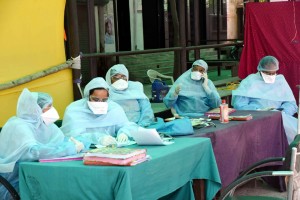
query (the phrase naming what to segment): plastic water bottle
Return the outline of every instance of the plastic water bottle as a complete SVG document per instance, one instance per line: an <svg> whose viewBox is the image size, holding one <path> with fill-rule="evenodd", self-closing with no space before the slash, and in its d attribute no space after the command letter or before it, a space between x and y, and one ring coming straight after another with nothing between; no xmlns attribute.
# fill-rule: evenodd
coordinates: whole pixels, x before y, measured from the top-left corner
<svg viewBox="0 0 300 200"><path fill-rule="evenodd" d="M228 103L227 105L225 98L224 100L223 98L222 103L220 106L220 122L223 123L227 123L229 122L228 111Z"/></svg>

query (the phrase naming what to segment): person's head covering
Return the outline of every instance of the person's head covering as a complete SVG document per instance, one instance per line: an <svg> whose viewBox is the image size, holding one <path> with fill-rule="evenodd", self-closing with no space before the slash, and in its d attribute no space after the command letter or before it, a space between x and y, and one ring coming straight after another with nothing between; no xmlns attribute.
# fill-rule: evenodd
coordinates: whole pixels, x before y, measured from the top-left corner
<svg viewBox="0 0 300 200"><path fill-rule="evenodd" d="M53 101L52 97L49 94L41 92L32 92L32 95L37 96L37 104L41 107L39 108L43 109L49 106L50 105L52 105Z"/></svg>
<svg viewBox="0 0 300 200"><path fill-rule="evenodd" d="M279 70L279 63L277 59L275 57L271 56L266 56L261 59L257 68L258 71L275 71Z"/></svg>
<svg viewBox="0 0 300 200"><path fill-rule="evenodd" d="M192 67L196 66L200 66L204 68L206 73L208 69L208 65L204 60L200 59L198 60L196 60L192 65Z"/></svg>
<svg viewBox="0 0 300 200"><path fill-rule="evenodd" d="M118 64L114 65L107 71L106 76L105 78L107 83L110 85L111 85L111 77L117 74L121 74L126 76L127 78L127 82L129 79L129 73L127 69L124 64Z"/></svg>
<svg viewBox="0 0 300 200"><path fill-rule="evenodd" d="M39 124L42 120L40 115L42 114L42 107L49 103L50 101L52 104L52 98L49 99L48 95L43 95L46 93L41 93L41 96L40 94L39 92L31 92L26 88L24 88L18 99L17 108L17 117L33 122L39 122ZM40 100L40 105L38 104L39 94L41 97Z"/></svg>
<svg viewBox="0 0 300 200"><path fill-rule="evenodd" d="M90 90L97 88L103 88L107 90L108 92L109 90L109 86L106 82L102 77L98 77L93 79L85 86L84 91L84 98L89 98L89 94Z"/></svg>

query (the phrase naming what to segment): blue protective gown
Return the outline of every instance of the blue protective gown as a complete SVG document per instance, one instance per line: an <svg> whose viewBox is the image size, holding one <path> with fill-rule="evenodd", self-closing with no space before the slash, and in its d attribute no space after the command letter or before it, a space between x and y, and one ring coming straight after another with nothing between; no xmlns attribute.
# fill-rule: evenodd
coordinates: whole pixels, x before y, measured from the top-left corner
<svg viewBox="0 0 300 200"><path fill-rule="evenodd" d="M180 116L184 116L189 117L196 118L204 115L204 113L211 109L219 107L221 100L219 95L212 81L208 79L208 86L212 92L209 94L206 93L202 85L203 81L202 79L198 81L192 80L190 76L191 74L191 69L182 74L175 82L163 100L163 101L168 108L173 107ZM179 95L175 95L175 87L180 84L181 88Z"/></svg>
<svg viewBox="0 0 300 200"><path fill-rule="evenodd" d="M129 74L127 68L122 64L118 64L110 68L106 74L106 81L110 86L110 99L114 101L120 105L124 110L129 121L134 122L143 127L148 126L154 121L154 114L150 102L148 98L144 93L143 86L140 82L128 81L128 88L124 90L117 90L111 86L111 70L114 70L114 73L122 74L129 78Z"/></svg>
<svg viewBox="0 0 300 200"><path fill-rule="evenodd" d="M103 136L110 135L114 137L121 133L126 133L130 138L130 131L136 131L138 126L134 122L129 122L121 106L109 99L108 102L108 109L107 114L96 115L92 112L88 106L87 102L89 99L89 91L95 88L103 88L108 89L109 87L103 78L98 77L91 80L86 86L84 90L84 98L76 101L70 104L66 109L61 129L65 134L67 136L72 136L81 141L97 144L99 143L99 141Z"/></svg>
<svg viewBox="0 0 300 200"><path fill-rule="evenodd" d="M251 74L242 81L237 89L232 91L232 104L235 109L240 110L262 110L270 108L278 109L279 108L283 109L282 113L283 123L289 144L293 141L294 137L297 133L297 119L292 116L297 112L298 107L297 107L295 99L291 90L283 75L277 75L274 84L265 83L259 72L255 74Z"/></svg>
<svg viewBox="0 0 300 200"><path fill-rule="evenodd" d="M24 89L19 98L17 106L17 115L9 119L3 127L0 134L0 174L4 177L15 187L17 191L19 187L18 182L18 162L23 161L36 161L42 158L46 158L61 157L76 154L76 150L75 145L67 140L61 130L54 124L47 126L43 123L41 116L42 110L37 103L37 99L28 89ZM4 199L9 199L10 196L2 185L0 185L0 196Z"/></svg>

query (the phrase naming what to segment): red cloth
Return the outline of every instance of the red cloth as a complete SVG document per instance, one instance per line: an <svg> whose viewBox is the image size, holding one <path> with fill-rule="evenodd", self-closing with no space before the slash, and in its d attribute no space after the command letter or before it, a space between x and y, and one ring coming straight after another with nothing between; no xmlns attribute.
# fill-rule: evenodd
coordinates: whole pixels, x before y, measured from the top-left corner
<svg viewBox="0 0 300 200"><path fill-rule="evenodd" d="M298 98L299 92L296 86L300 84L300 25L300 2L289 2L276 2L254 3L247 3L246 7L245 24L244 46L241 57L239 67L239 71L238 75L242 79L248 76L249 74L257 72L257 66L261 58L268 55L271 55L275 57L279 60L279 73L284 75L293 92L298 103Z"/></svg>

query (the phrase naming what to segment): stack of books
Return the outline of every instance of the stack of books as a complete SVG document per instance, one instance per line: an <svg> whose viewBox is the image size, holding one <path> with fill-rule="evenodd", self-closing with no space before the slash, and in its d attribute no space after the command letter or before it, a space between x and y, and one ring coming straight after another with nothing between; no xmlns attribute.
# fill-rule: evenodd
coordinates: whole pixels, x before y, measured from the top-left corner
<svg viewBox="0 0 300 200"><path fill-rule="evenodd" d="M132 166L138 164L147 160L148 158L146 149L140 149L122 148L106 147L102 147L104 148L99 148L91 150L84 155L83 162L86 165L102 165L109 166L113 165L122 166Z"/></svg>

